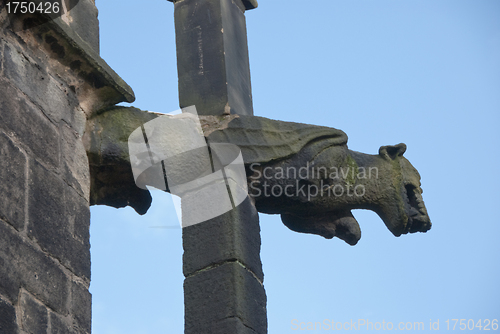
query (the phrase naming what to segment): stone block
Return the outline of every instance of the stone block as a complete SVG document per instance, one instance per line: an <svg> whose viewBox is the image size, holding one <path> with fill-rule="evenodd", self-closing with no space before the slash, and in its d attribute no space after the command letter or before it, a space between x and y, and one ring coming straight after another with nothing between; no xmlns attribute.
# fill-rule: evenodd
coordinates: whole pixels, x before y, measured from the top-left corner
<svg viewBox="0 0 500 334"><path fill-rule="evenodd" d="M258 3L257 0L242 0L243 4L244 5L246 10L250 10L254 9L258 7Z"/></svg>
<svg viewBox="0 0 500 334"><path fill-rule="evenodd" d="M257 211L248 197L244 202L234 209L222 215L205 222L183 228L183 246L184 250L183 261L183 270L186 277L204 268L231 260L237 260L243 264L257 276L263 282L263 277L262 264L260 258L260 229Z"/></svg>
<svg viewBox="0 0 500 334"><path fill-rule="evenodd" d="M222 320L222 321L218 323L216 328L213 330L217 330L221 333L228 333L249 334L257 334L259 333L250 328L246 326L243 323L240 318L230 318L228 319ZM261 332L261 334L263 333L267 334L267 330L266 332Z"/></svg>
<svg viewBox="0 0 500 334"><path fill-rule="evenodd" d="M253 115L253 105L251 85L249 57L247 37L246 22L244 11L241 11L235 3L239 3L239 1L229 0L222 0L221 2L223 25L224 49L226 66L227 94L232 114Z"/></svg>
<svg viewBox="0 0 500 334"><path fill-rule="evenodd" d="M73 315L76 323L83 333L91 333L91 295L87 287L79 283L73 282L72 285L72 291L71 312Z"/></svg>
<svg viewBox="0 0 500 334"><path fill-rule="evenodd" d="M73 328L73 323L69 317L65 318L55 313L51 312L49 316L50 320L50 334L76 334L76 333Z"/></svg>
<svg viewBox="0 0 500 334"><path fill-rule="evenodd" d="M90 279L90 257L89 244L77 240L73 235L73 227L66 215L67 207L73 208L77 204L73 203L79 199L74 196L69 196L68 188L72 189L57 176L35 161L31 163L30 167L29 182L30 191L28 207L29 218L28 227L28 235L35 240L40 246L54 257L58 259L76 275Z"/></svg>
<svg viewBox="0 0 500 334"><path fill-rule="evenodd" d="M5 44L3 39L0 39L0 51L2 55L4 54L4 46ZM0 60L0 77L3 77L3 57ZM3 24L0 24L0 30L4 29L4 27L2 25L6 24L6 22L3 22ZM4 11L3 10L2 6L3 4L4 3L0 4L0 12ZM4 20L7 21L9 20Z"/></svg>
<svg viewBox="0 0 500 334"><path fill-rule="evenodd" d="M256 8L258 7L258 3L257 0L233 0L234 3L238 5L241 9L242 11L255 9ZM169 0L167 1L174 2L174 0L173 0Z"/></svg>
<svg viewBox="0 0 500 334"><path fill-rule="evenodd" d="M64 84L53 77L41 66L33 60L26 54L12 44L4 45L4 76L8 78L16 87L26 94L31 101L42 109L44 113L56 123L70 114L74 112L78 102L69 88Z"/></svg>
<svg viewBox="0 0 500 334"><path fill-rule="evenodd" d="M186 330L184 334L204 334L208 333L227 334L260 334L264 333L267 334L267 332L263 332L259 333L256 331L248 327L238 318L229 318L206 326L206 328L191 328Z"/></svg>
<svg viewBox="0 0 500 334"><path fill-rule="evenodd" d="M26 97L5 80L0 77L0 126L7 134L15 134L16 138L23 144L23 147L34 154L36 158L52 167L57 168L59 164L59 133L57 127L53 124L33 105L26 101Z"/></svg>
<svg viewBox="0 0 500 334"><path fill-rule="evenodd" d="M180 107L195 105L199 115L221 115L225 113L252 115L253 111L245 17L241 7L241 1L223 0L183 0L175 3L175 27L176 33Z"/></svg>
<svg viewBox="0 0 500 334"><path fill-rule="evenodd" d="M185 315L185 333L215 333L240 334L234 329L239 327L237 323L225 323L226 319L236 318L240 319L244 326L250 328L257 333L267 333L266 297L263 285L247 270L236 262L229 262L214 268L200 272L186 279L184 283ZM227 331L219 330L226 327Z"/></svg>
<svg viewBox="0 0 500 334"><path fill-rule="evenodd" d="M210 327L205 331L201 331L198 333L202 334L208 332L220 333L224 333L251 334L258 334L258 332L248 327L238 318L230 318L223 320L214 325L211 329ZM260 334L267 333L267 332L261 332Z"/></svg>
<svg viewBox="0 0 500 334"><path fill-rule="evenodd" d="M19 148L4 134L0 132L0 198L3 198L0 202L0 217L12 225L18 230L23 230L25 221L26 173L25 174L27 159Z"/></svg>
<svg viewBox="0 0 500 334"><path fill-rule="evenodd" d="M78 194L74 189L67 187L65 190L65 205L66 211L65 216L68 221L69 226L72 227L74 237L86 247L86 249L90 249L90 215L89 202Z"/></svg>
<svg viewBox="0 0 500 334"><path fill-rule="evenodd" d="M34 299L32 296L25 292L22 292L20 301L22 329L26 332L32 334L46 334L48 327L48 319L47 308Z"/></svg>
<svg viewBox="0 0 500 334"><path fill-rule="evenodd" d="M93 1L89 0L79 0L77 5L69 11L69 16L71 17L70 24L71 29L82 38L82 40L89 44L96 53L99 53L99 30L98 11Z"/></svg>
<svg viewBox="0 0 500 334"><path fill-rule="evenodd" d="M62 159L63 177L65 181L80 193L84 198L89 199L90 193L90 180L89 163L83 143L73 129L66 125L62 125L61 128L62 142L61 146L62 154Z"/></svg>
<svg viewBox="0 0 500 334"><path fill-rule="evenodd" d="M0 334L12 334L17 333L18 328L17 325L16 314L14 306L8 302L0 298Z"/></svg>
<svg viewBox="0 0 500 334"><path fill-rule="evenodd" d="M18 237L14 241L9 240L9 235L0 234L0 294L4 296L11 301L17 301L19 289L21 285L21 278L19 277L18 266L14 263L14 259L20 258L21 254L13 254L13 250L9 248L9 243L18 241ZM10 233L16 233L10 228L6 228L7 224L0 220L0 231L6 230ZM23 248L21 247L17 247L16 249Z"/></svg>
<svg viewBox="0 0 500 334"><path fill-rule="evenodd" d="M68 314L67 303L69 291L68 279L58 264L43 252L36 249L31 243L31 241L22 237L8 224L0 220L0 293L14 303L17 301L20 287L24 287L29 292L39 300L54 310L62 314Z"/></svg>

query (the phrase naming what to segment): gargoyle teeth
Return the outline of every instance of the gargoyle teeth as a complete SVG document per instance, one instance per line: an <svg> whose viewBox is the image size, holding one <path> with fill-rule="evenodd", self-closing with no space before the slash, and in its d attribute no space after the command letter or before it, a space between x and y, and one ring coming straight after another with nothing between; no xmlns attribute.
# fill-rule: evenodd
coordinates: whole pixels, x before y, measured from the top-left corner
<svg viewBox="0 0 500 334"><path fill-rule="evenodd" d="M418 213L425 214L425 206L422 198L420 193L418 189L419 188L412 184L406 184L405 187L406 194L405 199L406 203L408 204L411 209L416 209L414 210L410 210L409 215L413 216L417 213L414 211L418 211Z"/></svg>
<svg viewBox="0 0 500 334"><path fill-rule="evenodd" d="M427 231L430 227L430 221L428 217L424 202L422 197L420 188L412 184L406 184L405 188L407 195L406 201L408 205L407 211L408 217L408 222L405 228L406 233L414 233L419 231L423 232Z"/></svg>
<svg viewBox="0 0 500 334"><path fill-rule="evenodd" d="M422 215L426 215L427 214L424 202L420 192L415 188L414 191L414 195L419 211Z"/></svg>

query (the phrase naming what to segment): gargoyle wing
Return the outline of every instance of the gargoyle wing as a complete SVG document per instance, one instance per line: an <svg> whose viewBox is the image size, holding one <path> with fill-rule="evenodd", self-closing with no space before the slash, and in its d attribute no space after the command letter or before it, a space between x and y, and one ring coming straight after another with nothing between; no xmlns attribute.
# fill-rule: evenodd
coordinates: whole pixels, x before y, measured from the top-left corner
<svg viewBox="0 0 500 334"><path fill-rule="evenodd" d="M272 161L284 159L298 153L303 148L307 145L317 141L322 141L327 146L347 145L347 135L342 131L334 128L298 123L279 121L253 116L241 116L233 117L222 129L217 129L208 131L208 138L209 142L220 143L229 143L237 145L241 149L245 164L259 163L263 164ZM204 122L204 118L202 115L201 120L203 126Z"/></svg>

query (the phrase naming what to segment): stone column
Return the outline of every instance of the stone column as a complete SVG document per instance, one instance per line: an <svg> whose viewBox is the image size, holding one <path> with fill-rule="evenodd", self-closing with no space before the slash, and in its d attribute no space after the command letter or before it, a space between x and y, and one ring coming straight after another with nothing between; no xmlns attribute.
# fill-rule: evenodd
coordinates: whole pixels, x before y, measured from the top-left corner
<svg viewBox="0 0 500 334"><path fill-rule="evenodd" d="M235 334L246 333L250 334L259 333L267 333L266 298L263 282L262 265L260 259L260 230L257 212L249 198L239 206L223 215L202 223L184 228L183 233L183 270L186 278L184 284L185 320L185 333L220 333Z"/></svg>
<svg viewBox="0 0 500 334"><path fill-rule="evenodd" d="M200 115L218 115L230 112L234 114L252 115L253 113L245 15L245 10L255 8L256 2L237 0L184 0L175 2L175 19L180 107L187 107L195 104Z"/></svg>
<svg viewBox="0 0 500 334"><path fill-rule="evenodd" d="M185 333L267 334L266 296L263 284L263 275L260 257L260 231L258 213L249 197L241 205L219 217L183 229L183 270L186 278L184 284L185 312ZM257 7L257 1L227 0L175 0L175 17L180 107L195 105L199 115L215 115L230 114L253 115L245 15L245 11Z"/></svg>

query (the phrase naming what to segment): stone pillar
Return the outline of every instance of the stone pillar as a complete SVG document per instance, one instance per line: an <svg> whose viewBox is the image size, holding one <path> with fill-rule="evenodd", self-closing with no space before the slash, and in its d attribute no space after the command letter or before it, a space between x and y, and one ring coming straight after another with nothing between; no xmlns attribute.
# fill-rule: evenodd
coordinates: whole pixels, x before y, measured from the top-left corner
<svg viewBox="0 0 500 334"><path fill-rule="evenodd" d="M267 332L266 297L263 285L263 275L260 257L260 231L258 214L251 200L247 198L241 205L221 216L183 229L183 270L186 278L184 284L185 312L185 333L251 334ZM195 105L199 115L215 115L230 114L253 115L253 111L246 30L245 11L257 7L256 0L175 0L175 17L180 107Z"/></svg>
<svg viewBox="0 0 500 334"><path fill-rule="evenodd" d="M263 275L260 257L260 229L257 210L248 198L240 206L225 214L202 223L183 228L183 270L186 278L184 283L185 323L185 333L197 333L244 334L267 333L266 298L263 282Z"/></svg>
<svg viewBox="0 0 500 334"><path fill-rule="evenodd" d="M69 24L60 18L30 29L24 29L34 20L26 16L8 17L4 2L0 4L0 243L0 333L91 333L90 260L89 228L90 220L89 202L90 180L88 160L82 140L85 129L86 117L100 108L121 101L133 101L133 93L98 56L98 33L97 10L91 0L82 0L68 15L74 15Z"/></svg>
<svg viewBox="0 0 500 334"><path fill-rule="evenodd" d="M228 0L183 0L175 1L175 21L179 86L179 98L181 107L196 105L199 115L219 115L226 113L249 115L253 113L247 39L245 13L246 9L256 8L256 1Z"/></svg>

